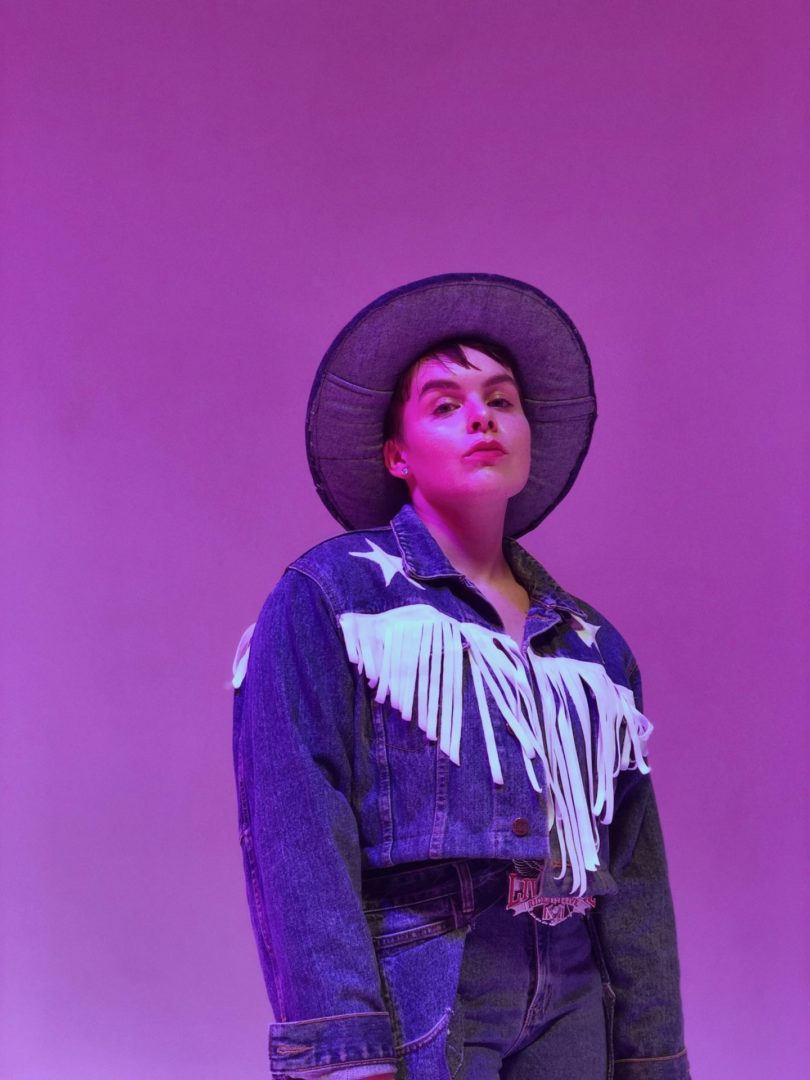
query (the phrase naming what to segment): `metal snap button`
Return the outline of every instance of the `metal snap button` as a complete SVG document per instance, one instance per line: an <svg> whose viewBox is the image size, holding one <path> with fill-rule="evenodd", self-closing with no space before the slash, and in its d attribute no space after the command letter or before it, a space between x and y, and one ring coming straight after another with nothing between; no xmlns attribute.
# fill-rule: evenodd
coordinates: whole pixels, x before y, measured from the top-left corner
<svg viewBox="0 0 810 1080"><path fill-rule="evenodd" d="M512 831L516 836L521 837L528 835L529 831L529 824L528 820L522 817L517 817L512 824Z"/></svg>

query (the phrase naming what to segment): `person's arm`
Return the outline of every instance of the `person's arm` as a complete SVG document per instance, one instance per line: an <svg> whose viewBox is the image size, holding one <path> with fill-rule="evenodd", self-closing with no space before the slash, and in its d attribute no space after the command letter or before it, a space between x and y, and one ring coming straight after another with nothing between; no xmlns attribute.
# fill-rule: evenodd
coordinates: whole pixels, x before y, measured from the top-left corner
<svg viewBox="0 0 810 1080"><path fill-rule="evenodd" d="M610 828L610 870L618 886L617 894L598 898L594 917L614 1001L613 1043L615 1059L615 1080L689 1080L689 1068L684 1043L676 933L662 834L650 775L635 770L619 773L614 818ZM641 683L636 663L631 659L628 674L638 708L642 712Z"/></svg>
<svg viewBox="0 0 810 1080"><path fill-rule="evenodd" d="M361 904L359 839L356 819L349 800L353 780L355 680L339 637L335 617L318 584L298 572L288 571L264 606L254 631L245 681L235 694L234 743L241 833L249 904L264 976L275 1019L270 1029L271 1073L276 1076L303 1075L321 1069L339 1076L363 1067L381 1077L393 1074L394 1053L390 1019L383 1002L375 953Z"/></svg>

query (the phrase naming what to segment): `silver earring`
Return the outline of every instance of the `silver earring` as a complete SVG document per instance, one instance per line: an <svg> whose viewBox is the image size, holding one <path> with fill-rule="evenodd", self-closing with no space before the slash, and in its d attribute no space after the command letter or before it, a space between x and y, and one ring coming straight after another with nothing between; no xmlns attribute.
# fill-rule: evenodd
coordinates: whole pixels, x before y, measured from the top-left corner
<svg viewBox="0 0 810 1080"><path fill-rule="evenodd" d="M404 476L408 475L409 471L409 469L407 465L403 465L401 468L401 475Z"/></svg>

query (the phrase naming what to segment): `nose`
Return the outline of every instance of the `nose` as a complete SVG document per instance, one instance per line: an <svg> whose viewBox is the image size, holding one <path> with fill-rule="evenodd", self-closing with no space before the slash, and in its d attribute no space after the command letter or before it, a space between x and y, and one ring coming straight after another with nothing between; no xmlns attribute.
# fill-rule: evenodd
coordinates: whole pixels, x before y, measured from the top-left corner
<svg viewBox="0 0 810 1080"><path fill-rule="evenodd" d="M495 414L487 405L484 401L475 403L471 403L468 424L470 432L480 432L497 430L497 426Z"/></svg>

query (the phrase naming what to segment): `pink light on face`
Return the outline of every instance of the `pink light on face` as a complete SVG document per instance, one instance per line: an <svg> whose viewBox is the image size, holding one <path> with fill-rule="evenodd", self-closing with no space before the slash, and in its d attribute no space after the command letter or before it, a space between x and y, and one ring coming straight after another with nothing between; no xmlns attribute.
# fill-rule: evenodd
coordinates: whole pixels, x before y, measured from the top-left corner
<svg viewBox="0 0 810 1080"><path fill-rule="evenodd" d="M464 348L472 368L429 360L419 368L404 406L392 471L399 475L402 464L407 465L412 502L418 506L421 500L435 507L449 507L461 500L477 500L482 504L503 504L526 485L530 466L531 434L515 381L499 362L473 348Z"/></svg>

